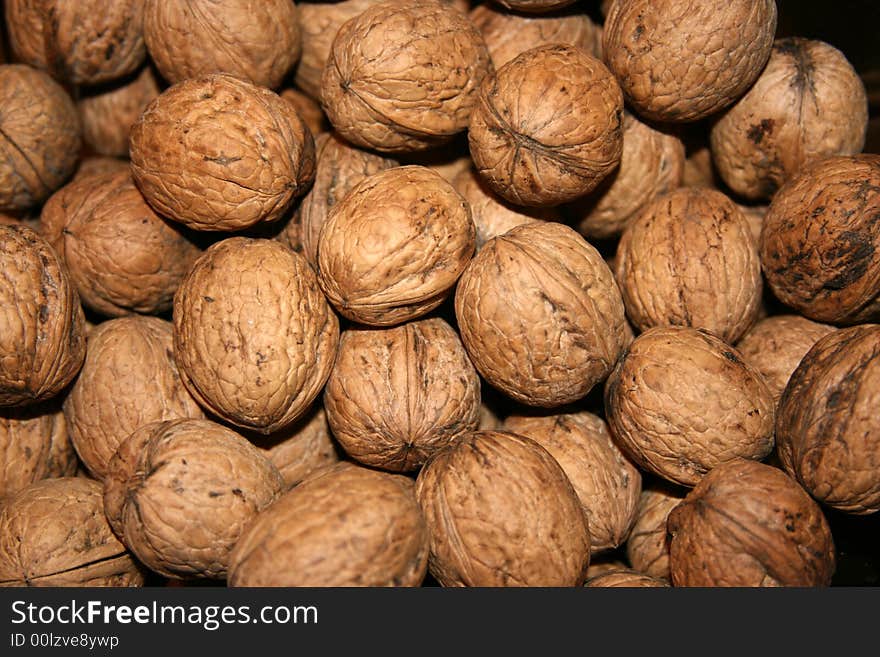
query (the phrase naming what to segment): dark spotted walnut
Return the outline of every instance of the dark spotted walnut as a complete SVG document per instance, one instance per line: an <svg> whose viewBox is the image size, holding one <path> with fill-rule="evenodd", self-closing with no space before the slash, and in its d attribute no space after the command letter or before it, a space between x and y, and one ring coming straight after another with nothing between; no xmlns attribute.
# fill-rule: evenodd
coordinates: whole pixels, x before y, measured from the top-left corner
<svg viewBox="0 0 880 657"><path fill-rule="evenodd" d="M675 483L691 487L716 466L737 457L761 460L771 452L774 444L774 403L772 394L760 374L744 362L736 350L706 331L680 327L652 328L636 338L607 381L605 389L606 416L615 441L631 459L643 468Z"/></svg>
<svg viewBox="0 0 880 657"><path fill-rule="evenodd" d="M670 580L669 564L669 550L667 526L668 515L683 499L686 491L681 489L656 483L643 490L640 498L635 521L626 544L626 555L633 568L650 576Z"/></svg>
<svg viewBox="0 0 880 657"><path fill-rule="evenodd" d="M793 480L777 468L750 460L736 459L712 470L669 515L668 526L670 537L670 568L673 586L724 587L817 587L829 585L835 568L835 550L829 526L818 504Z"/></svg>
<svg viewBox="0 0 880 657"><path fill-rule="evenodd" d="M806 354L792 375L779 403L776 431L779 457L784 467L819 502L846 513L868 514L880 511L880 417L877 412L880 405L880 325L866 324L833 332L817 341Z"/></svg>

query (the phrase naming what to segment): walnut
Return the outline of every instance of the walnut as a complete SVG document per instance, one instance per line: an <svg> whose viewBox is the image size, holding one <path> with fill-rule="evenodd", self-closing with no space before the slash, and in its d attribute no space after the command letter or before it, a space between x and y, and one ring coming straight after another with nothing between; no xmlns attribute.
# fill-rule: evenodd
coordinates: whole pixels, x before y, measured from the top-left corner
<svg viewBox="0 0 880 657"><path fill-rule="evenodd" d="M402 472L418 469L428 458L463 434L478 427L480 407L480 384L478 376L453 328L440 318L430 318L383 330L349 330L342 334L336 363L325 388L324 403L333 434L351 457L366 465Z"/></svg>
<svg viewBox="0 0 880 657"><path fill-rule="evenodd" d="M834 545L828 524L819 507L800 486L781 471L771 466L744 459L736 459L712 469L668 517L670 539L670 568L673 586L772 586L828 586L835 567Z"/></svg>
<svg viewBox="0 0 880 657"><path fill-rule="evenodd" d="M24 210L39 205L68 179L75 169L81 145L81 128L75 105L62 87L43 72L23 65L0 65L0 211Z"/></svg>
<svg viewBox="0 0 880 657"><path fill-rule="evenodd" d="M719 185L719 177L712 160L712 156L711 151L708 145L703 145L692 150L685 149L687 156L684 169L682 184L687 187L707 187L717 189Z"/></svg>
<svg viewBox="0 0 880 657"><path fill-rule="evenodd" d="M576 0L493 0L498 4L511 10L527 13L543 13L566 7L574 3Z"/></svg>
<svg viewBox="0 0 880 657"><path fill-rule="evenodd" d="M226 576L231 550L251 519L275 500L283 489L283 480L277 469L259 450L233 431L207 420L185 419L145 423L121 443L109 464L104 486L104 505L108 520L116 533L143 564L154 571L171 578L199 577L221 579Z"/></svg>
<svg viewBox="0 0 880 657"><path fill-rule="evenodd" d="M474 258L459 281L455 298L455 311L463 342L476 368L487 381L517 401L534 406L554 407L582 398L608 375L624 348L626 327L622 298L610 270L596 249L571 228L555 221L521 225L489 241Z"/></svg>
<svg viewBox="0 0 880 657"><path fill-rule="evenodd" d="M335 129L354 145L390 153L418 151L447 141L467 128L481 81L492 69L489 54L480 32L465 15L435 0L415 0L405 3L390 0L373 5L342 25L335 36L322 76L321 98L323 107Z"/></svg>
<svg viewBox="0 0 880 657"><path fill-rule="evenodd" d="M625 230L618 246L616 260L616 277L621 289L629 318L640 331L659 326L688 326L707 329L729 343L737 339L757 320L763 287L758 249L747 220L733 202L721 193L707 188L682 188L657 198L646 206Z"/></svg>
<svg viewBox="0 0 880 657"><path fill-rule="evenodd" d="M551 206L570 201L591 191L619 164L622 152L623 96L614 77L601 61L579 48L560 44L552 44L525 51L487 77L480 89L479 101L472 115L468 135L471 155L478 170L494 191L512 203L529 206Z"/></svg>
<svg viewBox="0 0 880 657"><path fill-rule="evenodd" d="M576 216L578 230L588 238L605 239L619 235L649 202L681 186L685 162L685 151L683 143L676 136L656 129L640 121L630 113L625 113L623 128L623 150L619 167L600 183L593 192L574 202L571 209Z"/></svg>
<svg viewBox="0 0 880 657"><path fill-rule="evenodd" d="M389 169L367 176L334 205L321 229L318 247L318 268L321 287L328 299L342 315L354 321L375 326L389 326L416 318L434 309L447 298L474 252L475 230L467 204L451 185L438 174L424 167L413 165Z"/></svg>
<svg viewBox="0 0 880 657"><path fill-rule="evenodd" d="M9 46L16 59L32 66L49 71L54 77L75 84L95 84L118 79L138 69L145 59L146 53L143 37L143 14L144 0L116 0L109 2L54 0L7 0L5 4L6 22L9 34Z"/></svg>
<svg viewBox="0 0 880 657"><path fill-rule="evenodd" d="M626 544L627 558L634 569L650 576L669 580L669 550L667 528L667 519L669 514L684 498L685 493L679 489L657 483L644 489L641 494L636 514L636 518Z"/></svg>
<svg viewBox="0 0 880 657"><path fill-rule="evenodd" d="M615 553L607 553L593 556L590 561L585 581L587 581L598 576L611 571L622 570L629 568L627 564L611 555Z"/></svg>
<svg viewBox="0 0 880 657"><path fill-rule="evenodd" d="M75 475L78 463L75 451L69 440L65 420L58 403L37 405L22 409L0 409L0 498L13 494L39 480Z"/></svg>
<svg viewBox="0 0 880 657"><path fill-rule="evenodd" d="M160 213L193 229L230 231L243 229L262 221L270 222L281 217L296 197L304 194L314 177L315 159L313 137L292 106L271 91L227 75L215 74L184 81L169 88L151 103L131 130L130 151L134 179L149 203Z"/></svg>
<svg viewBox="0 0 880 657"><path fill-rule="evenodd" d="M745 205L737 203L737 206L746 218L749 224L751 232L756 244L760 246L761 235L764 220L769 206L763 205Z"/></svg>
<svg viewBox="0 0 880 657"><path fill-rule="evenodd" d="M815 322L797 315L786 314L770 316L759 321L744 335L736 345L744 360L760 373L770 388L777 404L793 372L811 347L820 339L835 330L832 326Z"/></svg>
<svg viewBox="0 0 880 657"><path fill-rule="evenodd" d="M302 92L294 88L287 88L280 93L281 97L293 106L313 135L316 139L320 134L330 131L329 123L320 105L310 97Z"/></svg>
<svg viewBox="0 0 880 657"><path fill-rule="evenodd" d="M77 102L83 130L83 140L95 153L118 157L128 157L130 131L150 102L159 95L159 88L149 66L144 66L139 72L112 85L93 88L83 93Z"/></svg>
<svg viewBox="0 0 880 657"><path fill-rule="evenodd" d="M785 469L819 502L846 513L867 514L880 511L880 418L877 413L880 394L880 325L862 325L832 332L818 340L806 354L792 375L779 403L776 429L779 457Z"/></svg>
<svg viewBox="0 0 880 657"><path fill-rule="evenodd" d="M126 171L130 173L130 165L128 161L116 157L92 155L84 157L78 164L76 171L72 180L76 180L85 177L111 172Z"/></svg>
<svg viewBox="0 0 880 657"><path fill-rule="evenodd" d="M861 152L865 143L868 121L868 101L864 83L842 52L824 42L792 37L775 42L768 64L749 91L713 123L711 134L711 148L716 168L727 185L739 195L753 199L768 199L789 179L808 163L831 155L851 155Z"/></svg>
<svg viewBox="0 0 880 657"><path fill-rule="evenodd" d="M622 569L618 570L613 570L588 579L583 586L588 587L613 587L630 588L653 587L669 587L668 583L662 579L631 569Z"/></svg>
<svg viewBox="0 0 880 657"><path fill-rule="evenodd" d="M157 215L146 202L132 180L129 169L114 172L80 177L54 194L45 204L40 217L41 231L65 262L82 302L89 308L104 315L114 317L134 313L157 314L171 309L174 292L201 251L174 225Z"/></svg>
<svg viewBox="0 0 880 657"><path fill-rule="evenodd" d="M428 532L415 499L413 481L405 476L378 472L346 463L340 463L313 476L285 494L252 522L236 545L230 561L229 585L235 587L281 587L304 586L331 587L354 586L418 586L425 577L428 554Z"/></svg>
<svg viewBox="0 0 880 657"><path fill-rule="evenodd" d="M711 468L737 457L761 460L773 449L774 405L772 394L760 374L744 362L736 350L705 330L680 327L650 329L635 339L606 382L605 393L606 417L614 439L628 457L643 468L675 483L693 487Z"/></svg>
<svg viewBox="0 0 880 657"><path fill-rule="evenodd" d="M590 533L587 519L573 487L559 464L546 450L531 439L505 432L481 431L467 434L437 454L420 470L416 483L416 494L426 520L430 536L429 571L443 586L580 586L584 581L590 558Z"/></svg>
<svg viewBox="0 0 880 657"><path fill-rule="evenodd" d="M314 184L301 201L299 209L299 224L301 228L302 253L315 268L318 262L317 255L320 232L331 210L353 187L372 174L394 167L398 164L391 159L353 147L333 132L319 136L316 140L317 166Z"/></svg>
<svg viewBox="0 0 880 657"><path fill-rule="evenodd" d="M633 523L641 489L641 475L613 442L605 421L587 411L565 414L542 416L513 415L504 420L503 430L528 437L544 447L560 464L574 487L589 522L591 553L615 549L625 542Z"/></svg>
<svg viewBox="0 0 880 657"><path fill-rule="evenodd" d="M93 480L77 477L40 480L6 499L0 507L0 587L46 586L51 587L133 587L144 585L144 576L139 566L113 534L104 514L101 485Z"/></svg>
<svg viewBox="0 0 880 657"><path fill-rule="evenodd" d="M0 226L0 307L4 308L0 320L0 407L21 406L55 397L67 386L80 370L85 357L84 317L79 299L63 264L47 241L26 226Z"/></svg>
<svg viewBox="0 0 880 657"><path fill-rule="evenodd" d="M672 122L693 122L718 112L734 102L745 93L758 77L769 59L777 22L777 8L774 0L620 0L611 6L604 25L603 48L605 61L616 76L629 103L639 115L652 120Z"/></svg>
<svg viewBox="0 0 880 657"><path fill-rule="evenodd" d="M265 434L280 430L306 412L321 390L333 366L339 337L339 322L321 293L316 276L303 257L275 241L234 237L213 244L196 262L178 289L174 305L174 355L187 388L202 405L229 422Z"/></svg>
<svg viewBox="0 0 880 657"><path fill-rule="evenodd" d="M203 418L203 413L184 387L173 358L171 323L155 317L133 316L102 322L91 330L88 341L88 349L82 371L64 401L63 407L71 441L91 475L103 480L109 462L119 444L138 427L148 422L181 418Z"/></svg>
<svg viewBox="0 0 880 657"><path fill-rule="evenodd" d="M301 54L301 39L297 9L293 0L190 0L186 2L169 2L165 0L142 0L144 5L143 36L152 59L165 79L173 83L211 73L226 73L264 87L277 88Z"/></svg>
<svg viewBox="0 0 880 657"><path fill-rule="evenodd" d="M779 190L773 199L764 221L760 254L764 273L770 288L780 301L812 320L840 324L853 324L880 319L880 222L876 220L880 201L880 155L858 155L850 157L831 157L809 164Z"/></svg>

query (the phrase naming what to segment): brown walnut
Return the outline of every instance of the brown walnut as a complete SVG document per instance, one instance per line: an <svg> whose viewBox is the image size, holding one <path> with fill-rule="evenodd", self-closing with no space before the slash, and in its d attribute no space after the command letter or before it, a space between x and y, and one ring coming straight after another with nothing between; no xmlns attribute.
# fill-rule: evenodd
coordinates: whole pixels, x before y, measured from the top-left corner
<svg viewBox="0 0 880 657"><path fill-rule="evenodd" d="M498 4L511 10L527 13L543 13L566 7L572 4L574 4L575 0L493 0Z"/></svg>
<svg viewBox="0 0 880 657"><path fill-rule="evenodd" d="M667 525L668 514L684 499L685 490L664 485L658 482L644 489L641 494L636 514L636 519L627 541L626 548L627 559L634 569L653 577L669 580L669 551Z"/></svg>
<svg viewBox="0 0 880 657"><path fill-rule="evenodd" d="M631 588L654 587L669 587L668 583L662 579L638 571L633 569L622 569L618 570L614 570L598 575L587 580L584 585L586 587L610 587Z"/></svg>
<svg viewBox="0 0 880 657"><path fill-rule="evenodd" d="M329 123L319 103L318 103L309 96L297 89L291 87L285 89L280 93L281 97L293 106L313 135L316 139L321 134L330 130Z"/></svg>

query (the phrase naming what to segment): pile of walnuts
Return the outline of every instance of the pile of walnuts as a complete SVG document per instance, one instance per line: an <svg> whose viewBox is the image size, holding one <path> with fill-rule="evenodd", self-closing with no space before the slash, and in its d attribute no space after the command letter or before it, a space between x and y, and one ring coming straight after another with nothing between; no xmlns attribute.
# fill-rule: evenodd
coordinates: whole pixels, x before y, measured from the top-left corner
<svg viewBox="0 0 880 657"><path fill-rule="evenodd" d="M97 12L92 2L6 0L6 49L0 75L0 586L143 586L217 580L232 586L828 586L835 572L836 552L826 513L873 514L880 508L880 156L863 154L868 116L865 87L845 56L827 42L778 38L775 0L617 0L600 4L567 0L346 0L296 4L291 0L114 0Z"/></svg>

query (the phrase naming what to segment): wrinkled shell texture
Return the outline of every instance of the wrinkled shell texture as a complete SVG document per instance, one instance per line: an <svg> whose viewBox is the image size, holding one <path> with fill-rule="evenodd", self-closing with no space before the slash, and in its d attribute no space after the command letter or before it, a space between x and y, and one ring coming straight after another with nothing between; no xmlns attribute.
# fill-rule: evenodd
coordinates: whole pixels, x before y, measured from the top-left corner
<svg viewBox="0 0 880 657"><path fill-rule="evenodd" d="M575 489L589 523L591 549L594 554L620 546L626 539L633 523L641 489L641 475L613 442L603 419L588 412L545 416L511 416L504 421L503 430L529 437L543 447L558 461Z"/></svg>
<svg viewBox="0 0 880 657"><path fill-rule="evenodd" d="M124 547L113 534L104 513L101 484L81 476L42 480L6 499L0 507L0 586L103 587L130 587L144 585L143 573Z"/></svg>
<svg viewBox="0 0 880 657"><path fill-rule="evenodd" d="M375 326L389 326L416 318L436 308L448 295L470 260L475 248L475 229L467 204L451 185L438 174L424 167L412 165L389 169L369 176L354 187L332 208L320 233L318 248L318 268L321 287L325 295L341 314L354 321Z"/></svg>
<svg viewBox="0 0 880 657"><path fill-rule="evenodd" d="M415 470L436 452L478 426L480 409L480 380L455 330L441 318L431 318L381 330L350 330L343 333L335 366L325 388L324 403L333 434L351 457L366 465L401 472Z"/></svg>
<svg viewBox="0 0 880 657"><path fill-rule="evenodd" d="M330 211L352 188L369 176L397 165L394 160L353 147L333 132L319 136L316 140L317 168L314 183L299 205L299 222L301 226L302 253L315 268L318 262L317 254L321 229L326 221Z"/></svg>
<svg viewBox="0 0 880 657"><path fill-rule="evenodd" d="M468 434L435 456L419 473L416 484L416 494L428 525L431 549L429 571L444 586L580 586L584 581L590 557L590 536L588 522L576 493L561 467L546 450L530 439L506 432L481 431Z"/></svg>
<svg viewBox="0 0 880 657"><path fill-rule="evenodd" d="M815 322L797 315L774 315L760 320L743 336L736 346L744 361L756 369L764 378L774 396L777 403L792 374L808 351L817 341L835 330L832 326Z"/></svg>
<svg viewBox="0 0 880 657"><path fill-rule="evenodd" d="M329 124L320 105L309 96L294 88L287 88L280 93L281 97L293 106L315 138L322 133L329 131Z"/></svg>
<svg viewBox="0 0 880 657"><path fill-rule="evenodd" d="M810 319L822 322L850 324L880 319L880 155L859 155L851 157L831 157L806 166L774 196L764 222L761 246L761 261L766 279L778 299Z"/></svg>
<svg viewBox="0 0 880 657"><path fill-rule="evenodd" d="M778 454L786 470L800 482L813 497L824 504L847 513L866 514L880 511L880 420L877 410L880 405L880 325L863 325L837 331L819 340L809 351L793 374L780 402L777 421Z"/></svg>
<svg viewBox="0 0 880 657"><path fill-rule="evenodd" d="M118 157L127 157L129 153L129 141L130 131L150 102L159 95L159 88L150 67L145 65L136 76L124 80L122 84L108 88L103 87L85 94L79 99L77 104L82 124L84 143L97 153Z"/></svg>
<svg viewBox="0 0 880 657"><path fill-rule="evenodd" d="M653 577L669 580L670 576L669 565L669 549L667 529L667 519L669 514L683 499L684 493L672 488L655 485L642 491L637 510L635 520L626 545L627 558L634 569Z"/></svg>
<svg viewBox="0 0 880 657"><path fill-rule="evenodd" d="M417 151L442 143L467 128L481 81L493 68L482 34L465 15L439 2L424 0L402 3L392 0L375 5L343 24L337 33L323 72L321 98L323 107L335 129L347 140L358 146L391 153Z"/></svg>
<svg viewBox="0 0 880 657"><path fill-rule="evenodd" d="M9 32L9 45L17 60L42 69L47 69L54 77L76 84L95 84L114 80L133 72L144 62L146 55L142 29L144 0L116 0L112 2L101 2L58 0L8 0L5 4L6 22Z"/></svg>
<svg viewBox="0 0 880 657"><path fill-rule="evenodd" d="M69 440L65 421L59 407L45 405L24 409L0 409L0 498L15 493L33 483L40 480L74 475L77 468L76 454Z"/></svg>
<svg viewBox="0 0 880 657"><path fill-rule="evenodd" d="M174 306L174 354L185 383L195 398L208 409L234 424L263 433L277 431L306 412L323 387L333 365L339 337L339 322L321 293L315 274L302 256L274 241L236 237L217 242L201 256L178 289Z"/></svg>
<svg viewBox="0 0 880 657"><path fill-rule="evenodd" d="M169 322L153 317L135 316L104 321L90 331L85 363L63 406L70 438L84 464L94 477L102 479L106 473L108 464L119 444L141 425L152 421L204 417L201 409L184 387L173 358L172 326Z"/></svg>
<svg viewBox="0 0 880 657"><path fill-rule="evenodd" d="M164 78L173 83L211 73L226 73L269 88L278 87L287 73L300 56L301 40L297 10L293 0L190 0L186 2L169 2L165 0L142 0L144 4L143 28L145 41L151 57Z"/></svg>
<svg viewBox="0 0 880 657"><path fill-rule="evenodd" d="M284 495L252 522L233 551L228 582L230 586L245 587L269 586L278 587L305 586L335 587L346 586L419 586L426 575L428 555L428 531L415 498L412 480L405 477L366 469L345 463L341 463L310 478Z"/></svg>
<svg viewBox="0 0 880 657"><path fill-rule="evenodd" d="M493 0L498 4L511 10L529 13L543 13L566 7L574 3L576 0Z"/></svg>
<svg viewBox="0 0 880 657"><path fill-rule="evenodd" d="M610 587L631 588L654 587L668 587L669 585L666 581L632 569L622 569L620 570L615 570L604 573L590 579L585 584L586 587Z"/></svg>
<svg viewBox="0 0 880 657"><path fill-rule="evenodd" d="M704 188L682 188L656 199L645 208L624 232L617 250L616 275L625 302L628 319L640 330L658 326L686 326L707 329L731 344L756 321L760 307L763 285L758 249L747 220L735 204L720 192Z"/></svg>
<svg viewBox="0 0 880 657"><path fill-rule="evenodd" d="M631 459L645 469L678 484L693 487L711 468L737 457L761 460L769 454L774 444L774 402L771 392L758 372L746 364L733 348L707 332L691 328L672 327L650 329L634 341L607 381L605 391L606 416L614 439Z"/></svg>
<svg viewBox="0 0 880 657"><path fill-rule="evenodd" d="M793 38L776 41L767 66L752 88L714 124L711 133L711 146L716 169L729 187L742 196L754 199L769 199L778 188L806 164L827 156L857 154L864 147L868 123L868 101L864 83L841 51L821 41Z"/></svg>
<svg viewBox="0 0 880 657"><path fill-rule="evenodd" d="M81 144L81 125L74 103L61 86L44 73L23 65L0 65L0 211L24 210L41 203L73 174Z"/></svg>
<svg viewBox="0 0 880 657"><path fill-rule="evenodd" d="M519 225L547 220L561 220L558 211L554 208L527 208L511 204L492 191L484 179L473 169L469 168L458 174L453 181L453 185L469 205L476 232L476 249L481 248L489 240Z"/></svg>
<svg viewBox="0 0 880 657"><path fill-rule="evenodd" d="M0 226L0 406L19 406L55 397L77 375L85 357L84 318L80 301L64 266L48 242L27 227Z"/></svg>
<svg viewBox="0 0 880 657"><path fill-rule="evenodd" d="M579 47L598 57L601 38L600 28L594 24L587 14L571 12L546 15L524 15L511 13L488 4L482 4L474 8L469 14L470 18L483 35L495 68L499 68L526 50L553 43L560 43Z"/></svg>
<svg viewBox="0 0 880 657"><path fill-rule="evenodd" d="M42 232L63 259L81 299L87 307L109 317L116 317L134 313L157 314L171 309L175 291L201 251L179 231L179 227L158 216L146 202L132 180L129 169L116 172L80 177L57 192L44 205L40 220Z"/></svg>
<svg viewBox="0 0 880 657"><path fill-rule="evenodd" d="M284 487L280 473L252 444L231 430L206 420L176 420L146 424L138 429L121 445L110 464L104 486L104 505L111 525L139 560L153 570L168 577L198 577L222 579L226 575L231 550L252 518L276 499Z"/></svg>
<svg viewBox="0 0 880 657"><path fill-rule="evenodd" d="M624 348L626 340L626 323L622 298L611 271L596 249L571 228L555 222L521 225L488 242L474 258L460 279L455 296L455 311L462 340L475 367L487 381L517 401L534 406L554 407L580 399L607 377Z"/></svg>
<svg viewBox="0 0 880 657"><path fill-rule="evenodd" d="M829 586L835 567L834 544L828 524L819 507L800 486L779 469L753 461L738 459L712 470L669 516L671 578L674 586L732 586L736 587Z"/></svg>
<svg viewBox="0 0 880 657"><path fill-rule="evenodd" d="M676 136L657 130L626 112L623 127L623 149L619 168L610 174L591 194L576 202L575 208L578 216L578 230L589 238L605 239L620 234L643 207L658 197L678 188L682 183L685 161L685 149L683 143Z"/></svg>
<svg viewBox="0 0 880 657"><path fill-rule="evenodd" d="M170 87L151 103L131 130L130 149L133 176L146 199L159 213L197 230L241 230L262 221L270 222L281 217L295 197L302 195L314 178L315 158L313 137L292 106L272 91L229 76L216 74L187 80Z"/></svg>
<svg viewBox="0 0 880 657"><path fill-rule="evenodd" d="M620 162L622 151L623 98L617 81L601 61L580 48L556 44L529 49L498 69L496 74L488 76L481 87L479 101L473 114L468 133L470 152L477 169L495 192L516 205L537 206L556 205L573 200L593 190Z"/></svg>
<svg viewBox="0 0 880 657"><path fill-rule="evenodd" d="M617 77L629 104L641 115L652 120L674 122L692 122L706 117L730 105L746 92L759 75L769 58L777 25L776 0L621 0L613 5L604 24L603 39L604 60Z"/></svg>

